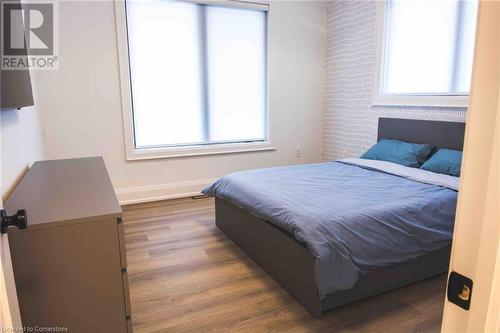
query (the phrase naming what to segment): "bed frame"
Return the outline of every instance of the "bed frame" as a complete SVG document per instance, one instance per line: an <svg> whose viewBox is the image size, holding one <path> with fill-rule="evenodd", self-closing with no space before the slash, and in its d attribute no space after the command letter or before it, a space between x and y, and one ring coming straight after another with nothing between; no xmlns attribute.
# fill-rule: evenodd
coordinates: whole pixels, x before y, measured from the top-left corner
<svg viewBox="0 0 500 333"><path fill-rule="evenodd" d="M448 268L451 245L411 260L386 267L369 273L361 277L352 289L337 291L320 300L317 288L314 271L315 259L304 245L284 231L229 202L215 198L216 225L266 272L277 281L280 285L315 317L320 317L322 313L333 308L394 289L446 272ZM419 143L428 143L440 148L462 150L465 127L465 123L386 118L380 118L378 124L378 140L384 138Z"/></svg>

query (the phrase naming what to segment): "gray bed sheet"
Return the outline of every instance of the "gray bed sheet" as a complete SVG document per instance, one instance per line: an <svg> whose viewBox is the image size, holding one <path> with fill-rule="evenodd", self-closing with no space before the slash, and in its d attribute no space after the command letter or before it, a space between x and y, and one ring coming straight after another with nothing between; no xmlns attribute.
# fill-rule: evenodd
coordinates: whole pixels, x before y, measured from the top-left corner
<svg viewBox="0 0 500 333"><path fill-rule="evenodd" d="M316 257L315 274L320 298L339 290L352 288L361 276L375 269L408 260L449 245L452 237L457 197L458 178L402 166L393 163L358 159L347 159L332 162L250 170L231 174L223 177L204 189L203 193L224 199L285 230L307 246L308 250Z"/></svg>

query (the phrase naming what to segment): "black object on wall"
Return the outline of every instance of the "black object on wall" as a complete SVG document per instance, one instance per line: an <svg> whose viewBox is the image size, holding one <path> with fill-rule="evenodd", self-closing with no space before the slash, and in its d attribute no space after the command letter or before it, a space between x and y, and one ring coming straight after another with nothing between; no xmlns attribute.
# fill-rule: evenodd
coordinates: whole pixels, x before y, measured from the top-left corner
<svg viewBox="0 0 500 333"><path fill-rule="evenodd" d="M8 70L0 69L0 110L11 109L17 109L28 106L34 105L31 82L30 79L29 70L25 69ZM27 52L26 49L21 49L19 55L23 56L27 56ZM0 20L2 25L5 23L3 17ZM2 42L7 42L6 38L1 38ZM1 60L3 63L3 55L0 55ZM3 32L7 31L3 28ZM21 28L24 32L24 27ZM13 3L10 0L9 3Z"/></svg>

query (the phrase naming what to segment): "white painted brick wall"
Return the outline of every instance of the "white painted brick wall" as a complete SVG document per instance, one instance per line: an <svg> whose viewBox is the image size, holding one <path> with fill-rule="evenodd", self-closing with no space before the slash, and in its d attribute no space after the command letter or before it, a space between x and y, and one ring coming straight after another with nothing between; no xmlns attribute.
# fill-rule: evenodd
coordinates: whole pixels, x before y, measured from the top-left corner
<svg viewBox="0 0 500 333"><path fill-rule="evenodd" d="M325 91L325 109L323 139L323 160L330 160L348 157L356 157L360 155L376 142L377 123L378 117L390 117L455 121L465 121L466 113L466 108L399 107L391 107L371 106L375 55L375 29L376 3L372 1L329 1L327 5L327 27Z"/></svg>

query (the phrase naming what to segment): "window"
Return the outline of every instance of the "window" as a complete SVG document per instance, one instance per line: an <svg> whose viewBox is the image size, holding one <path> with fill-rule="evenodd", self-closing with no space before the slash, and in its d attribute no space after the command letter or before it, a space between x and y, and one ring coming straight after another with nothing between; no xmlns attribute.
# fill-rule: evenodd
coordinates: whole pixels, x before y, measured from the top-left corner
<svg viewBox="0 0 500 333"><path fill-rule="evenodd" d="M123 91L125 104L129 106L126 111L126 131L129 131L127 154L129 159L138 158L180 156L252 150L273 149L269 146L267 123L266 16L267 5L230 1L196 3L191 1L151 0L127 0L124 5L117 4L117 20L125 24L125 54L121 60L123 78L128 81Z"/></svg>
<svg viewBox="0 0 500 333"><path fill-rule="evenodd" d="M374 104L440 106L467 106L467 99L470 88L477 13L477 1L461 1L439 0L430 1L414 0L390 0L380 4L378 20L379 47L374 94Z"/></svg>

